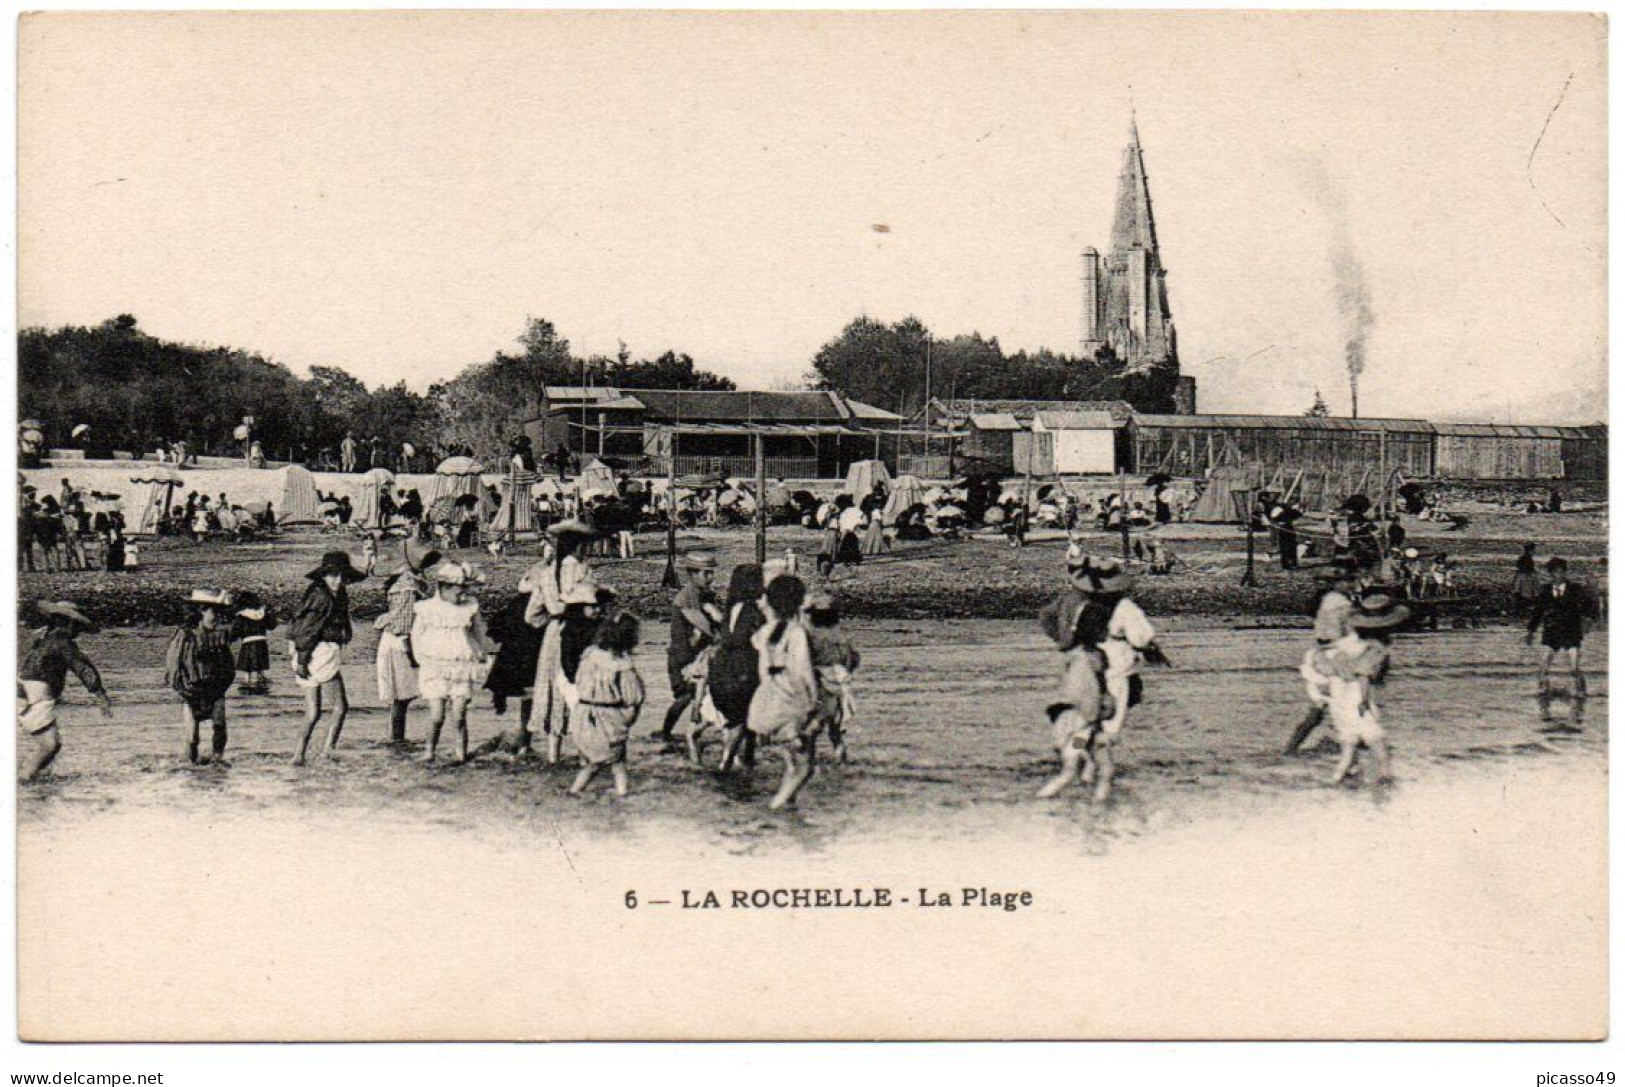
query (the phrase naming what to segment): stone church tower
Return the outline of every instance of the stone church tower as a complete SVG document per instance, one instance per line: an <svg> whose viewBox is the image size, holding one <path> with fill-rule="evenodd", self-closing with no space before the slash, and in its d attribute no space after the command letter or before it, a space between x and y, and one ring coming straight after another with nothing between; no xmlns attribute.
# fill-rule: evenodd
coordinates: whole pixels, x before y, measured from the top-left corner
<svg viewBox="0 0 1625 1087"><path fill-rule="evenodd" d="M1093 357L1103 346L1110 345L1127 372L1141 372L1156 367L1178 368L1176 334L1170 311L1137 124L1133 119L1119 179L1110 251L1104 258L1092 247L1082 253L1080 355Z"/></svg>

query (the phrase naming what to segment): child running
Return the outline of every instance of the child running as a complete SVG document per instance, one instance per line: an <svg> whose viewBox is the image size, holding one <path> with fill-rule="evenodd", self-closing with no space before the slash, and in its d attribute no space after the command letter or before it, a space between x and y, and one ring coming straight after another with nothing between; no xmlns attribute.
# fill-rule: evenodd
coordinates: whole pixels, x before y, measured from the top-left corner
<svg viewBox="0 0 1625 1087"><path fill-rule="evenodd" d="M211 723L211 747L213 764L226 767L227 726L225 698L235 679L236 670L230 644L231 630L227 617L233 600L228 592L217 590L194 590L189 598L187 619L172 638L166 656L165 683L180 696L183 704L183 722L186 732L184 755L189 764L207 763L212 760L199 757L201 723L206 720Z"/></svg>
<svg viewBox="0 0 1625 1087"><path fill-rule="evenodd" d="M751 639L759 655L759 685L752 697L748 713L748 730L768 742L782 742L785 746L785 772L779 789L768 806L775 811L793 802L813 773L814 743L819 692L807 632L799 617L807 592L800 578L786 575L772 580L766 588L767 622Z"/></svg>
<svg viewBox="0 0 1625 1087"><path fill-rule="evenodd" d="M429 737L421 761L434 763L442 728L449 712L457 734L458 754L453 764L460 765L468 760L467 710L476 686L484 681L490 653L478 604L470 595L475 577L466 565L454 561L442 562L433 573L438 595L416 605L411 641L420 666L419 687L431 710Z"/></svg>
<svg viewBox="0 0 1625 1087"><path fill-rule="evenodd" d="M629 793L629 779L626 761L628 735L639 715L645 696L643 682L630 657L638 642L638 621L632 614L623 612L599 623L593 645L584 652L575 676L577 710L572 719L572 734L584 764L568 790L573 795L581 795L602 767L609 766L616 795L624 797Z"/></svg>
<svg viewBox="0 0 1625 1087"><path fill-rule="evenodd" d="M1340 747L1340 757L1330 782L1339 785L1351 772L1362 744L1371 751L1376 764L1376 782L1390 781L1390 763L1386 736L1371 690L1383 682L1391 660L1387 643L1391 632L1409 620L1410 610L1382 593L1364 597L1350 618L1350 632L1329 646L1320 646L1308 652L1300 669L1306 683L1318 688L1327 706Z"/></svg>
<svg viewBox="0 0 1625 1087"><path fill-rule="evenodd" d="M22 660L18 679L19 781L26 784L36 781L62 750L57 715L69 670L76 674L87 692L98 700L104 717L112 717L111 701L97 669L75 641L79 632L94 633L97 627L70 602L40 602L36 607L47 623Z"/></svg>
<svg viewBox="0 0 1625 1087"><path fill-rule="evenodd" d="M828 593L818 592L809 597L807 609L808 638L812 662L818 681L818 703L814 732L827 729L836 760L843 764L848 761L847 732L855 715L855 703L851 690L851 679L860 662L859 654L840 625L839 606Z"/></svg>

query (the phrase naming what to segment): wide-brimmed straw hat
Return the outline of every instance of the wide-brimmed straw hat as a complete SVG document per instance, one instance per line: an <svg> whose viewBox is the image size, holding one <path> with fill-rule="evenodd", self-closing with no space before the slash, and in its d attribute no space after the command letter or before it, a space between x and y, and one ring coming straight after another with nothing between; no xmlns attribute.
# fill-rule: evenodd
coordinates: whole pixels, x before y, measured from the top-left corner
<svg viewBox="0 0 1625 1087"><path fill-rule="evenodd" d="M547 530L549 534L555 537L561 537L568 534L572 534L590 536L595 534L592 527L580 519L570 518L550 525Z"/></svg>
<svg viewBox="0 0 1625 1087"><path fill-rule="evenodd" d="M472 580L468 569L463 564L453 561L448 561L440 564L435 570L433 578L436 583L442 585L466 585Z"/></svg>
<svg viewBox="0 0 1625 1087"><path fill-rule="evenodd" d="M1364 631L1377 631L1396 628L1408 621L1411 613L1409 607L1399 603L1390 595L1378 593L1363 597L1348 621L1353 629Z"/></svg>
<svg viewBox="0 0 1625 1087"><path fill-rule="evenodd" d="M308 580L316 580L332 574L340 574L346 583L354 583L365 579L366 575L353 567L348 553L341 551L334 551L324 554L320 566L306 574Z"/></svg>
<svg viewBox="0 0 1625 1087"><path fill-rule="evenodd" d="M1132 588L1134 578L1115 561L1085 555L1079 562L1068 561L1068 571L1075 586L1082 591L1091 594L1109 594L1126 593Z"/></svg>
<svg viewBox="0 0 1625 1087"><path fill-rule="evenodd" d="M78 624L88 633L93 633L98 629L95 623L83 614L76 606L71 603L63 601L52 602L48 601L39 601L36 606L40 614L47 617L64 618Z"/></svg>
<svg viewBox="0 0 1625 1087"><path fill-rule="evenodd" d="M188 603L208 607L230 607L233 600L232 594L226 590L204 589L193 589L188 599Z"/></svg>

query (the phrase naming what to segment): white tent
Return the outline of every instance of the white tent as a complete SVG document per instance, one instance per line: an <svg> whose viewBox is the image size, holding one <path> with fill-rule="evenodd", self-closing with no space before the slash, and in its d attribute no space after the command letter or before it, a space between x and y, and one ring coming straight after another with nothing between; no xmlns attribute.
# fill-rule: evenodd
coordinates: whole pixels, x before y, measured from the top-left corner
<svg viewBox="0 0 1625 1087"><path fill-rule="evenodd" d="M395 476L387 469L375 466L362 476L360 487L351 522L363 528L383 528L387 527L380 512L382 495L395 485Z"/></svg>
<svg viewBox="0 0 1625 1087"><path fill-rule="evenodd" d="M584 465L577 480L577 484L580 496L584 501L597 495L612 495L617 493L617 483L613 470L594 457Z"/></svg>
<svg viewBox="0 0 1625 1087"><path fill-rule="evenodd" d="M849 468L843 492L860 501L872 493L877 483L891 484L891 477L883 461L867 460L853 463Z"/></svg>
<svg viewBox="0 0 1625 1087"><path fill-rule="evenodd" d="M284 480L282 501L278 515L278 524L314 524L320 522L319 499L312 474L302 466L295 464L282 470Z"/></svg>
<svg viewBox="0 0 1625 1087"><path fill-rule="evenodd" d="M439 499L449 497L454 499L466 494L480 496L483 492L480 479L485 467L478 461L466 456L455 456L440 462L424 496L425 506L433 505Z"/></svg>
<svg viewBox="0 0 1625 1087"><path fill-rule="evenodd" d="M180 472L171 466L159 464L147 468L132 478L132 482L141 486L140 507L135 523L130 530L130 535L153 535L157 533L159 520L169 508L173 491L182 484L183 479Z"/></svg>
<svg viewBox="0 0 1625 1087"><path fill-rule="evenodd" d="M894 524L902 514L912 506L924 504L926 500L926 491L921 481L915 475L905 474L897 477L893 484L882 514L884 524Z"/></svg>

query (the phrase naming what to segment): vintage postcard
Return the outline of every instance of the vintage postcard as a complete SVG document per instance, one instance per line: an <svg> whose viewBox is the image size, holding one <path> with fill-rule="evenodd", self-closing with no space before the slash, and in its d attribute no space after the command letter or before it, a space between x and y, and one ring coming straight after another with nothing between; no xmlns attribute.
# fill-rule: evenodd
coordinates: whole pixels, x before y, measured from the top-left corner
<svg viewBox="0 0 1625 1087"><path fill-rule="evenodd" d="M25 1041L909 1039L1600 1039L1608 1033L1607 21L1600 14L1099 12L39 13L18 29L17 1034Z"/></svg>

